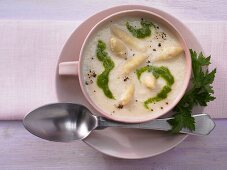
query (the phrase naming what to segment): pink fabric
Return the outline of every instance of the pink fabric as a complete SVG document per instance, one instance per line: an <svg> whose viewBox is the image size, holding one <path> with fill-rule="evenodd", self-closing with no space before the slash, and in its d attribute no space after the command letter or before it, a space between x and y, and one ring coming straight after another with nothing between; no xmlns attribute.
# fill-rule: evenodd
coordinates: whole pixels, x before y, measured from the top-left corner
<svg viewBox="0 0 227 170"><path fill-rule="evenodd" d="M55 86L55 77L57 64L60 53L66 41L74 29L78 26L80 22L66 21L0 21L0 120L9 120L22 119L26 113L35 108L44 104L58 102ZM187 22L188 27L195 33L202 45L206 54L212 54L212 68L217 67L218 69L216 80L214 84L216 100L208 105L203 112L208 113L214 118L227 118L227 113L225 113L227 106L227 63L225 58L227 42L227 28L227 22Z"/></svg>

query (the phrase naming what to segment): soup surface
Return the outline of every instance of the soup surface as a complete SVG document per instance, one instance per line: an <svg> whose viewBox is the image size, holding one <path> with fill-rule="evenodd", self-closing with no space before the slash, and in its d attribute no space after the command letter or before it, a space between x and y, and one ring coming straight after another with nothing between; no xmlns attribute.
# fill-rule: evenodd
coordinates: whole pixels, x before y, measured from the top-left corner
<svg viewBox="0 0 227 170"><path fill-rule="evenodd" d="M83 55L83 69L82 67L83 80L88 94L93 102L112 116L125 118L137 116L145 117L149 114L158 114L166 109L176 98L179 92L183 86L186 69L186 61L184 52L177 39L168 29L159 24L143 18L124 18L118 20L109 22L96 32L87 43Z"/></svg>

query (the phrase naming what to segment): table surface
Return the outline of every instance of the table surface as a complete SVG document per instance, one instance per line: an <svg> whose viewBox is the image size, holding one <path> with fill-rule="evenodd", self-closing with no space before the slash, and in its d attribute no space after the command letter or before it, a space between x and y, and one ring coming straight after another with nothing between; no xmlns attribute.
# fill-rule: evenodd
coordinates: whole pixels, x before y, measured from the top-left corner
<svg viewBox="0 0 227 170"><path fill-rule="evenodd" d="M96 169L100 170L105 169L169 169L179 170L186 169L217 169L221 170L227 169L227 120L216 120L216 128L210 135L206 137L190 136L182 143L175 148L161 155L141 160L125 160L113 158L102 154L92 149L82 142L64 143L56 143L44 141L32 135L24 129L21 121L0 121L0 170L6 169L7 170L14 169L18 170L23 169L76 169ZM66 1L58 0L47 0L43 1L35 0L23 0L19 1L13 0L0 0L0 19L25 20L84 20L91 15L103 9L117 5L128 4L135 4L146 5L156 7L172 14L183 21L193 20L200 21L227 21L227 1L223 0L206 1L186 0L188 1L172 0L154 0L150 1L146 0L112 0L108 1L104 0L70 0Z"/></svg>

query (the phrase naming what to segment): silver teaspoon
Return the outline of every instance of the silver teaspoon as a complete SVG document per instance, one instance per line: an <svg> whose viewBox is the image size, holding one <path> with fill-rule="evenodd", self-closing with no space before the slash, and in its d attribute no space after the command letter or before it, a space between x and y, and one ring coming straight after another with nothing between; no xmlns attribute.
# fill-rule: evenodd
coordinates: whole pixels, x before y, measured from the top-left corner
<svg viewBox="0 0 227 170"><path fill-rule="evenodd" d="M130 123L123 123L117 122L101 117L93 115L87 108L83 106L78 104L66 103L54 103L56 104L51 104L40 107L32 111L26 115L23 121L24 127L31 133L39 137L50 141L63 142L68 142L76 140L81 140L85 138L94 130L98 130L110 127L130 128L145 129L159 130L164 131L169 131L171 128L167 121L172 118L156 119L148 122L132 124ZM211 118L206 114L199 114L194 116L196 124L195 131L192 132L187 129L182 129L181 133L184 133L194 135L207 135L215 128L215 124Z"/></svg>

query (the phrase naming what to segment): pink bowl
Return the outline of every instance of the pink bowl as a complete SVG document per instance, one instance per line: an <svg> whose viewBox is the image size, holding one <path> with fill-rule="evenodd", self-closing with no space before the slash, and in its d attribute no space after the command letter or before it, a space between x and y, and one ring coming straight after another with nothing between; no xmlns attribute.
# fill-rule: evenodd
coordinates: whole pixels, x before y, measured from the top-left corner
<svg viewBox="0 0 227 170"><path fill-rule="evenodd" d="M117 121L131 123L138 123L147 121L152 120L164 115L173 109L183 96L186 90L190 80L191 74L191 57L189 51L189 49L184 39L178 30L168 21L161 16L149 11L143 10L125 10L127 11L123 11L115 13L105 18L96 24L91 30L88 34L82 46L79 57L79 61L73 62L68 62L60 63L59 66L59 74L62 75L78 75L81 88L84 95L91 105L102 115L110 119ZM147 18L166 27L167 28L175 35L180 43L181 47L184 49L186 60L186 70L184 82L183 86L179 91L178 95L175 100L168 105L169 106L164 108L160 114L149 114L145 117L133 117L128 116L128 118L116 117L118 116L111 115L101 108L94 103L88 94L86 90L85 85L82 74L83 60L83 55L85 47L90 38L95 34L97 30L98 30L104 25L112 20L115 20L119 18L126 17L140 17Z"/></svg>

